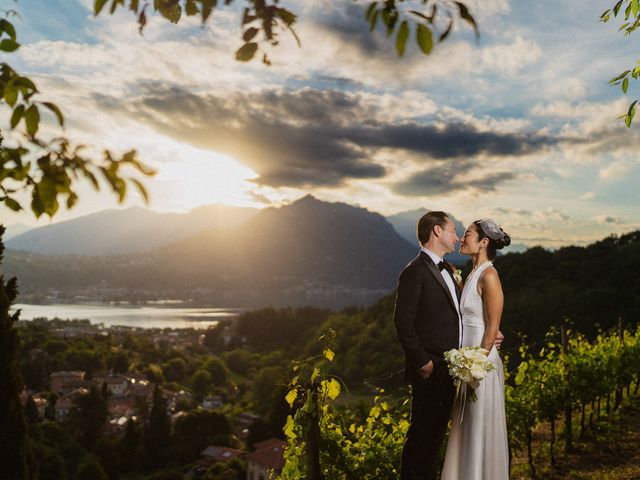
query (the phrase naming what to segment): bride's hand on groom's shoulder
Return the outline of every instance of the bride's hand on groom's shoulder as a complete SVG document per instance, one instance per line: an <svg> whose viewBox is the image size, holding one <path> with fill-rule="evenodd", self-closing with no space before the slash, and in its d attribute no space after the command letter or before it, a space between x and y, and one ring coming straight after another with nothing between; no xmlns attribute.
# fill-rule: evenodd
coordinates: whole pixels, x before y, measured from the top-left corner
<svg viewBox="0 0 640 480"><path fill-rule="evenodd" d="M419 369L418 368L418 373L423 379L427 379L431 374L433 371L434 365L431 359L428 363Z"/></svg>

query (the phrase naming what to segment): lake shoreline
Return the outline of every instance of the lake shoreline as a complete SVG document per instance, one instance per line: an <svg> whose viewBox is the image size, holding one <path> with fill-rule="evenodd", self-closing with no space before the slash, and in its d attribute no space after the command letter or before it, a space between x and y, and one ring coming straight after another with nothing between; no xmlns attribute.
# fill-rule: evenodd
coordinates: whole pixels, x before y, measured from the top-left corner
<svg viewBox="0 0 640 480"><path fill-rule="evenodd" d="M16 304L12 306L11 311L21 310L20 320L33 320L39 318L69 320L87 320L91 324L101 324L107 327L118 326L137 328L171 328L175 329L186 328L205 329L216 325L222 320L235 320L239 315L248 310L244 308L198 307L185 307L165 304L157 305L129 305L88 302L71 304L57 303L44 305L38 304Z"/></svg>

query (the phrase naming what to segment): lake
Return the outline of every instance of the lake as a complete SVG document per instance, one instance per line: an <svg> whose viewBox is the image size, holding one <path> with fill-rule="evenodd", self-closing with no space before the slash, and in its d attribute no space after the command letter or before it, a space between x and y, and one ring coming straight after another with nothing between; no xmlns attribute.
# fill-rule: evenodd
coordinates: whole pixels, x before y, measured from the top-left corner
<svg viewBox="0 0 640 480"><path fill-rule="evenodd" d="M221 320L227 318L234 318L245 309L219 308L190 308L153 306L62 304L41 305L15 304L11 310L21 309L20 320L28 320L45 317L51 319L56 317L62 319L87 319L93 324L103 324L108 327L116 325L143 328L188 328L205 329L216 324Z"/></svg>

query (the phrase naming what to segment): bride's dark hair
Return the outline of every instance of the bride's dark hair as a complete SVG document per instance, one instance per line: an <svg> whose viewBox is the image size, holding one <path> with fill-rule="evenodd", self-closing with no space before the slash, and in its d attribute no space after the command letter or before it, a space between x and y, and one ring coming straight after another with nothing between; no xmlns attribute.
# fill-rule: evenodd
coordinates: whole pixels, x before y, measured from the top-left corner
<svg viewBox="0 0 640 480"><path fill-rule="evenodd" d="M496 226L500 231L500 238L496 240L488 235L483 228L483 220L479 220L472 222L476 227L478 234L478 239L479 241L485 238L488 238L487 255L490 260L495 259L497 250L504 248L506 246L510 245L511 241L510 236L501 228L496 225Z"/></svg>

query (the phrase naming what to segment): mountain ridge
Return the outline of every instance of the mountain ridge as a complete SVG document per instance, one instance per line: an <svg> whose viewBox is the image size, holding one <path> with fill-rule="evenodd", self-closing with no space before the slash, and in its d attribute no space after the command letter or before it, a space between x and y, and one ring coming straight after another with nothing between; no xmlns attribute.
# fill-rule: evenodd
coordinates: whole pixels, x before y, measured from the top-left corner
<svg viewBox="0 0 640 480"><path fill-rule="evenodd" d="M314 304L333 307L354 304L365 305L393 289L400 271L416 254L418 249L402 239L382 215L342 203L329 203L308 196L290 204L261 210L241 225L233 228L207 230L144 253L89 257L77 256L40 256L23 252L8 251L6 267L21 280L22 290L25 294L53 295L56 290L65 292L68 297L99 297L107 299L148 298L156 294L227 306L249 306L275 303L295 305Z"/></svg>

